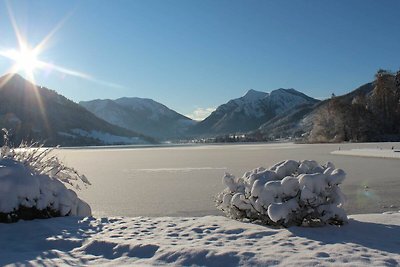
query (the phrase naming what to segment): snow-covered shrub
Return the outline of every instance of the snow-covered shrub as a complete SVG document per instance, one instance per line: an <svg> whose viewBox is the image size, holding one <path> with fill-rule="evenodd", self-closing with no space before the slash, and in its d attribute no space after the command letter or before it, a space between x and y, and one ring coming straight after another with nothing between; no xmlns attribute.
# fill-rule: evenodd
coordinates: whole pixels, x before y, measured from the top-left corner
<svg viewBox="0 0 400 267"><path fill-rule="evenodd" d="M236 178L227 172L223 178L223 183L228 187L216 196L217 207L223 211L229 217L240 220L247 219L270 225L288 226L297 225L336 224L340 225L347 222L347 216L342 207L345 198L339 187L345 178L345 171L336 168L330 161L322 166L312 160L297 161L293 160L287 160L278 163L268 169L260 167L246 173L240 178Z"/></svg>
<svg viewBox="0 0 400 267"><path fill-rule="evenodd" d="M76 193L71 188L79 189L81 184L85 186L91 184L84 175L81 175L75 170L62 164L56 156L49 156L53 149L29 146L25 143L21 144L19 148L11 148L6 144L0 150L0 222L14 222L20 219L29 220L27 219L44 218L73 215L80 216L91 216L91 211L90 206L78 197ZM6 135L4 140L8 141Z"/></svg>

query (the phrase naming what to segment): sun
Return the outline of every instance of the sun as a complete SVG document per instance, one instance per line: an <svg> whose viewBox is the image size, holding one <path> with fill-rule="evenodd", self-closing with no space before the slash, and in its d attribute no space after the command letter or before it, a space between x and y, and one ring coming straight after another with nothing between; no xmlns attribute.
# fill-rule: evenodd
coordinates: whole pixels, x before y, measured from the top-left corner
<svg viewBox="0 0 400 267"><path fill-rule="evenodd" d="M19 51L16 51L15 55L15 59L16 69L25 71L27 73L32 73L36 68L40 67L40 62L37 57L38 56L35 52L35 51L28 48L25 48Z"/></svg>
<svg viewBox="0 0 400 267"><path fill-rule="evenodd" d="M12 72L17 73L15 72L23 71L29 76L31 76L35 70L36 69L41 67L41 62L38 58L38 54L35 50L30 48L26 45L22 45L19 50L14 49L3 52L1 54L15 62L12 68Z"/></svg>
<svg viewBox="0 0 400 267"><path fill-rule="evenodd" d="M26 76L31 82L35 82L34 75L35 70L39 69L44 67L45 62L40 61L38 58L40 51L36 48L32 48L26 43L21 41L19 44L19 49L12 49L4 51L0 51L0 55L8 59L13 62L12 66L9 70L10 73L15 73L24 72Z"/></svg>

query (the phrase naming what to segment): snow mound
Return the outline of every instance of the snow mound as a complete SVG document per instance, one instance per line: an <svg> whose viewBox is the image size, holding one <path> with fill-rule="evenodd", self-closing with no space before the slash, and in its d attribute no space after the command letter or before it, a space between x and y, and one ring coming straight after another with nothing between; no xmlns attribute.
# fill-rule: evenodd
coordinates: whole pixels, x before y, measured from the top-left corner
<svg viewBox="0 0 400 267"><path fill-rule="evenodd" d="M217 196L216 203L218 208L225 212L227 216L239 220L248 219L254 221L259 221L265 224L285 226L296 225L335 224L341 225L347 221L347 216L342 207L345 197L339 187L345 178L346 174L342 169L335 169L334 163L329 162L321 166L316 161L310 160L297 161L293 160L287 160L278 163L268 169L260 167L246 173L239 179L227 172L223 178L223 183L228 187Z"/></svg>
<svg viewBox="0 0 400 267"><path fill-rule="evenodd" d="M21 162L11 159L4 158L0 160L0 221L12 222L21 219L31 219L34 217L44 218L58 216L91 216L91 210L88 204L79 198L73 190L69 189L59 180L50 178L50 176L41 174L35 174Z"/></svg>
<svg viewBox="0 0 400 267"><path fill-rule="evenodd" d="M0 222L15 222L21 219L25 220L63 216L91 216L91 209L89 205L78 197L74 190L66 187L80 189L79 184L90 185L88 179L72 168L66 166L59 160L57 156L51 156L52 148L33 147L23 143L17 148L11 148L7 145L8 137L6 130L2 130L6 133L4 137L6 144L0 148Z"/></svg>

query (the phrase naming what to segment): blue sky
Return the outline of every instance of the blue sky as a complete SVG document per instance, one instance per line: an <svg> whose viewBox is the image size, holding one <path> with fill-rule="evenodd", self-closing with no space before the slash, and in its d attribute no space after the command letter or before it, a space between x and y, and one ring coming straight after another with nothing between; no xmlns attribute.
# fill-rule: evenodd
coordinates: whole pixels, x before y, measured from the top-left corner
<svg viewBox="0 0 400 267"><path fill-rule="evenodd" d="M374 72L380 68L395 70L400 69L400 1L347 0L329 1L287 1L183 0L179 1L159 0L140 0L30 1L15 0L7 2L13 11L18 25L32 46L36 45L62 20L68 16L62 26L52 37L45 50L38 56L41 60L91 75L90 80L59 73L36 70L35 75L38 84L54 89L74 101L131 96L152 98L183 114L189 114L198 109L212 108L242 95L250 88L262 91L269 91L279 88L294 88L316 98L329 96L333 92L338 95L345 93L373 79ZM17 43L7 11L5 1L0 1L0 49L15 48ZM0 57L0 74L4 73L13 64L10 60Z"/></svg>

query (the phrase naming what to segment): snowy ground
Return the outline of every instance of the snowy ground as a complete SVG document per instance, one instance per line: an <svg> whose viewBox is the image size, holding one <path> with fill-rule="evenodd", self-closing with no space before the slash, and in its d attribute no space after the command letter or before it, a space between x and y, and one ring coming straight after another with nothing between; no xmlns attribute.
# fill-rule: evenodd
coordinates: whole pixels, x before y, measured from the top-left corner
<svg viewBox="0 0 400 267"><path fill-rule="evenodd" d="M277 229L246 223L239 222L220 216L192 217L165 217L151 218L145 217L125 218L121 217L109 218L86 218L82 220L72 217L30 221L0 225L0 265L39 265L43 266L66 265L106 265L111 266L166 265L235 266L239 265L264 266L276 265L283 266L400 266L400 213L394 214L376 214L351 216L350 224L340 227L331 226L316 228L306 228L292 227L288 229Z"/></svg>
<svg viewBox="0 0 400 267"><path fill-rule="evenodd" d="M387 158L400 159L400 149L353 149L349 150L337 150L332 152L332 154L338 155L359 156L366 157Z"/></svg>

